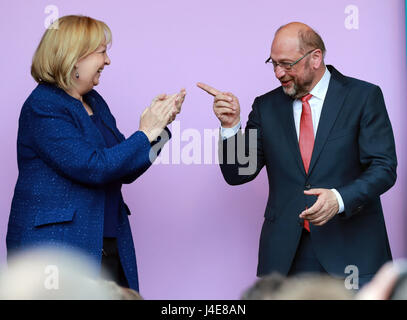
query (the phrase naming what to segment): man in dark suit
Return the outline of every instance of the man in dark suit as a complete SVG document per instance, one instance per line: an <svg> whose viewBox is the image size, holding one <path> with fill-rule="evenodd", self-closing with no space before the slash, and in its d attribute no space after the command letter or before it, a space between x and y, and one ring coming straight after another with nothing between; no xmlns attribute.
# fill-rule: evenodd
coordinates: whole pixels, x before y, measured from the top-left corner
<svg viewBox="0 0 407 320"><path fill-rule="evenodd" d="M239 185L253 180L265 165L269 182L269 194L260 241L258 271L259 276L276 271L286 275L293 275L304 272L326 273L343 278L352 270L359 275L359 285L366 283L385 262L392 259L379 196L392 187L396 180L396 158L394 138L381 90L378 86L342 75L334 67L324 64L325 46L320 36L308 26L301 23L290 23L278 29L272 44L271 54L266 63L270 63L281 86L255 99L244 134L240 129L240 107L238 99L232 93L219 91L199 82L198 86L215 97L213 109L221 123L220 166L225 180L232 185ZM239 151L243 150L248 158L248 163L242 163Z"/></svg>

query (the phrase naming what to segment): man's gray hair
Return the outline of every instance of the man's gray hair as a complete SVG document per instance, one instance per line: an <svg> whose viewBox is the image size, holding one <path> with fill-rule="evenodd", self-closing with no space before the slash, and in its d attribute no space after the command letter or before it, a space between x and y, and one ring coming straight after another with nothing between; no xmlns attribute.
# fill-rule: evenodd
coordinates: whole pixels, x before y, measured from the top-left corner
<svg viewBox="0 0 407 320"><path fill-rule="evenodd" d="M325 45L321 37L316 31L309 27L309 28L305 30L301 30L298 32L299 44L299 50L304 54L310 50L315 49L319 49L323 52L322 53L324 59L326 51ZM277 29L276 34L285 27L288 25L283 25Z"/></svg>

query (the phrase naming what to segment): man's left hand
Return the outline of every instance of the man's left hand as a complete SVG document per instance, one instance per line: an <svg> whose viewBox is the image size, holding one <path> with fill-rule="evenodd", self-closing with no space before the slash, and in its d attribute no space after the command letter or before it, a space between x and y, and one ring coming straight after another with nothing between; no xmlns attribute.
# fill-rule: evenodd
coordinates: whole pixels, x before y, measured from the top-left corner
<svg viewBox="0 0 407 320"><path fill-rule="evenodd" d="M314 205L308 209L304 210L299 216L300 218L308 220L311 223L316 226L321 226L325 224L337 214L339 210L339 205L335 194L332 190L328 189L321 189L312 189L304 191L304 194L309 195L316 195L318 198Z"/></svg>

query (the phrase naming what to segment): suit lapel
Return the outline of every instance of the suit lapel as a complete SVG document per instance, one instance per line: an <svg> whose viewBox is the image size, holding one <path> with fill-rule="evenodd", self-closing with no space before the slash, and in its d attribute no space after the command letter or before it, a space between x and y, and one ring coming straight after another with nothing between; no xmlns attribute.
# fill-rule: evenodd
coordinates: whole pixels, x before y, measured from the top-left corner
<svg viewBox="0 0 407 320"><path fill-rule="evenodd" d="M289 149L290 149L299 169L304 176L306 176L299 147L297 135L295 127L293 109L293 100L281 91L281 101L276 104L280 106L280 111L281 115L280 119L284 119L282 123L282 127L283 131L286 136L289 145Z"/></svg>
<svg viewBox="0 0 407 320"><path fill-rule="evenodd" d="M345 85L345 77L339 73L336 69L329 65L328 68L331 73L331 77L326 96L323 105L317 131L311 160L309 170L309 175L310 175L318 159L327 139L329 134L342 107L348 90Z"/></svg>

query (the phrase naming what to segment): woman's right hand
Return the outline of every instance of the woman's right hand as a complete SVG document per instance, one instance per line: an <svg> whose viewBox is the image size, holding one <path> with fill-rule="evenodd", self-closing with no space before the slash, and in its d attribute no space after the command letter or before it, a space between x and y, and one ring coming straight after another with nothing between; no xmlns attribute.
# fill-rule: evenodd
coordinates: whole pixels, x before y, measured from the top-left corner
<svg viewBox="0 0 407 320"><path fill-rule="evenodd" d="M164 128L166 127L169 122L175 107L175 101L178 95L178 94L167 95L165 94L161 94L154 98L150 106L146 108L142 114L140 119L139 130L145 133L148 138L150 142L154 141L161 133Z"/></svg>

